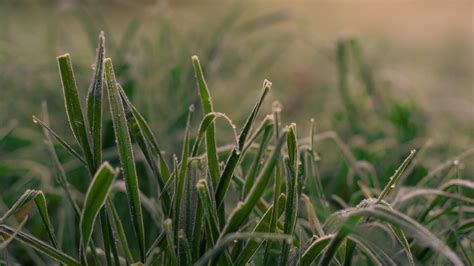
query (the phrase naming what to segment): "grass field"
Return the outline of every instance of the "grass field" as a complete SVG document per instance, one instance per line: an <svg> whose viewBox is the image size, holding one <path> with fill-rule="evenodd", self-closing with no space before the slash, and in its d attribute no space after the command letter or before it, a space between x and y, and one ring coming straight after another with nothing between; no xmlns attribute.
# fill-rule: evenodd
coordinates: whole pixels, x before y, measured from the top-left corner
<svg viewBox="0 0 474 266"><path fill-rule="evenodd" d="M212 2L197 4L186 1L130 4L112 1L103 4L69 1L0 3L0 87L0 264L48 265L54 263L69 265L270 265L472 265L474 253L473 239L474 199L474 119L472 2L458 0L450 3L345 1L312 3L308 1L249 2L218 5Z"/></svg>

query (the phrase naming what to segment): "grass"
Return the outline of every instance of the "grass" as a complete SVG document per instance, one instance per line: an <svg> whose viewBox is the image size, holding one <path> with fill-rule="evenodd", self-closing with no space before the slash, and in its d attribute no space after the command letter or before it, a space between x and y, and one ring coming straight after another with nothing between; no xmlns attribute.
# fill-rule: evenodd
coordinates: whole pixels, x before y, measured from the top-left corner
<svg viewBox="0 0 474 266"><path fill-rule="evenodd" d="M149 124L118 82L112 60L105 55L105 37L101 34L84 116L70 56L66 54L57 58L62 82L67 118L76 143L70 144L50 127L46 104L41 120L34 116L34 122L41 126L48 144L48 150L58 174L59 189L48 195L39 190L27 190L8 208L0 219L0 234L3 263L27 263L48 264L53 261L67 265L116 265L120 264L173 265L243 265L247 264L312 265L342 264L347 265L449 264L458 265L470 264L473 253L473 181L463 177L458 163L470 154L457 157L454 166L455 174L436 175L428 173L407 185L408 176L414 176L415 151L405 152L406 156L390 179L373 174L377 166L361 160L335 132L317 133L312 119L309 137L298 136L296 123L282 127L279 105L275 105L273 112L258 122L262 107L273 83L264 79L260 94L241 129L237 129L229 117L214 110L211 91L206 82L198 56L193 56L189 63L193 65L203 114L197 134L193 134L194 105L188 108L185 133L182 142L181 156L166 154L158 146L166 139L156 138ZM351 100L346 79L348 47L354 52L369 93L373 93L370 72L362 60L356 40L340 40L337 45L340 91L346 104L350 125L356 133L368 134L359 116L349 110L357 107ZM333 140L344 156L346 173L336 177L346 194L334 193L324 185L332 184L319 171L324 158L324 151L315 150L324 139ZM79 183L86 184L86 192L72 184L58 152L67 153L86 169ZM103 148L104 136L103 117L110 117L113 126L114 156L107 156ZM29 214L34 201L47 234L29 232ZM225 120L233 130L226 136L219 136L216 124ZM217 146L216 136L230 140L228 146ZM48 210L51 205L62 210L53 217ZM56 149L52 141L51 134L62 148ZM29 252L26 258L21 251L24 246ZM379 182L387 182L382 190Z"/></svg>

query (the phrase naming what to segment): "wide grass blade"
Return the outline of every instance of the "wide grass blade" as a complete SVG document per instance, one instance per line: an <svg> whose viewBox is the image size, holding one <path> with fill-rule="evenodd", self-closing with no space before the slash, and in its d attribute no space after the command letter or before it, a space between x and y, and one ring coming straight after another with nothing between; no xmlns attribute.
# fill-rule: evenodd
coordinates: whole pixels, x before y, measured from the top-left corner
<svg viewBox="0 0 474 266"><path fill-rule="evenodd" d="M20 231L17 231L15 239L36 250L41 253L58 262L67 265L78 266L80 265L79 261L59 250L30 235ZM6 225L0 225L0 233L10 236L15 235L16 230Z"/></svg>
<svg viewBox="0 0 474 266"><path fill-rule="evenodd" d="M78 91L73 71L71 60L69 54L66 54L61 56L57 57L58 64L60 72L63 89L66 111L70 126L74 136L83 151L85 159L92 174L94 171L94 161L90 146L83 115L79 100Z"/></svg>
<svg viewBox="0 0 474 266"><path fill-rule="evenodd" d="M132 218L132 222L136 236L138 240L142 263L145 259L145 237L142 212L138 184L138 180L132 147L123 104L119 92L111 59L107 58L104 62L105 68L105 73L108 91L110 110L114 128L115 137L125 181L128 197L130 210Z"/></svg>
<svg viewBox="0 0 474 266"><path fill-rule="evenodd" d="M98 170L93 179L87 191L81 216L80 224L82 241L83 247L84 249L88 246L92 233L95 221L97 216L99 212L106 202L107 198L109 194L113 183L115 179L118 174L118 170L113 169L108 162L104 162Z"/></svg>
<svg viewBox="0 0 474 266"><path fill-rule="evenodd" d="M220 173L218 163L218 156L216 148L215 131L214 123L211 123L206 133L206 145L207 155L210 175L214 186L216 186L219 180ZM213 112L213 105L212 100L206 81L204 77L202 68L198 57L193 55L192 60L198 86L200 99L204 114L209 114L207 113Z"/></svg>
<svg viewBox="0 0 474 266"><path fill-rule="evenodd" d="M99 41L95 65L95 70L90 87L89 88L87 99L87 115L90 132L92 139L92 147L94 162L94 168L97 169L101 163L102 159L102 89L104 81L104 70L103 63L105 55L105 39L104 34L102 31L99 36Z"/></svg>

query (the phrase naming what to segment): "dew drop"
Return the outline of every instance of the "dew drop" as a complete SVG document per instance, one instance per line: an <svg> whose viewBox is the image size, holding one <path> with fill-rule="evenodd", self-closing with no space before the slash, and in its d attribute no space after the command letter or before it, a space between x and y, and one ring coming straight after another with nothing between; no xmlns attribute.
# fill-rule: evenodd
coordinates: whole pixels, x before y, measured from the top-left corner
<svg viewBox="0 0 474 266"><path fill-rule="evenodd" d="M397 185L392 185L391 187L393 190L396 186Z"/></svg>
<svg viewBox="0 0 474 266"><path fill-rule="evenodd" d="M37 124L38 122L38 121L33 115L32 119L33 123Z"/></svg>

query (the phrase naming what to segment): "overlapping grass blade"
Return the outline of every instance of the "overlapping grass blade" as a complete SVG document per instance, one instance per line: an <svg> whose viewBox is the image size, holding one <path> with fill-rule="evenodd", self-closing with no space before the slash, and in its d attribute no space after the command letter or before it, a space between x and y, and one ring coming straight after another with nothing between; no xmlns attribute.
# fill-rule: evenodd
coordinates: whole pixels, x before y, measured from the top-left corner
<svg viewBox="0 0 474 266"><path fill-rule="evenodd" d="M89 88L87 99L87 113L88 123L92 140L92 150L94 162L94 168L97 169L101 163L102 159L102 91L104 80L104 70L103 63L105 55L105 39L104 34L102 31L99 36L99 42L96 56L95 69L91 84Z"/></svg>
<svg viewBox="0 0 474 266"><path fill-rule="evenodd" d="M107 58L104 62L106 79L108 91L111 115L114 127L114 131L118 150L127 190L133 227L138 240L142 263L145 260L145 238L142 212L138 184L138 180L132 147L123 104L119 92L111 59Z"/></svg>
<svg viewBox="0 0 474 266"><path fill-rule="evenodd" d="M280 138L262 171L248 195L245 199L243 203L239 203L230 216L227 223L224 228L221 234L220 238L231 232L235 232L247 218L253 208L259 200L263 193L272 173L277 161L280 156L280 151L286 139L287 131L285 131Z"/></svg>
<svg viewBox="0 0 474 266"><path fill-rule="evenodd" d="M175 252L175 244L174 239L171 219L166 219L163 223L163 228L166 236L167 246L167 254L169 254L169 261L166 263L170 263L168 265L176 266L178 265L178 261L177 256Z"/></svg>
<svg viewBox="0 0 474 266"><path fill-rule="evenodd" d="M379 204L363 208L354 208L343 210L332 215L333 217L343 217L343 219L348 219L352 217L360 217L364 216L383 220L391 224L399 226L403 231L407 233L413 238L417 240L417 244L429 247L443 255L450 260L451 263L455 265L462 265L461 261L457 255L437 237L434 235L423 226L408 216L390 208ZM325 227L330 227L333 223L325 223ZM328 219L328 221L335 221L332 219Z"/></svg>
<svg viewBox="0 0 474 266"><path fill-rule="evenodd" d="M82 244L84 249L88 246L92 233L95 221L97 216L99 212L106 202L107 198L109 194L113 183L115 179L118 174L118 171L113 169L108 162L104 162L100 167L94 177L87 191L81 216L80 224L81 232Z"/></svg>
<svg viewBox="0 0 474 266"><path fill-rule="evenodd" d="M25 233L19 230L16 235L15 239L36 250L41 253L58 262L67 265L78 266L80 265L79 261L57 249L30 235ZM16 230L6 225L0 225L0 232L9 236L12 236Z"/></svg>
<svg viewBox="0 0 474 266"><path fill-rule="evenodd" d="M238 256L234 264L237 265L246 265L255 253L261 244L262 240L253 239L248 241L244 248L240 251ZM268 209L259 221L255 228L254 228L253 232L268 232L271 228L271 220L275 206ZM286 198L285 194L281 194L278 201L277 211L278 209L277 219L282 215L286 202Z"/></svg>
<svg viewBox="0 0 474 266"><path fill-rule="evenodd" d="M65 54L57 58L63 89L65 106L67 115L72 132L82 150L89 169L93 174L94 170L94 161L90 146L85 123L79 99L77 87L69 54Z"/></svg>
<svg viewBox="0 0 474 266"><path fill-rule="evenodd" d="M127 263L130 264L134 262L133 257L128 244L126 234L119 216L115 207L111 199L109 197L107 206L108 210L109 218L112 222L111 225L114 230L112 231L116 233L122 247Z"/></svg>
<svg viewBox="0 0 474 266"><path fill-rule="evenodd" d="M170 215L171 205L171 199L166 189L166 185L170 180L170 175L168 167L164 159L160 149L157 144L149 126L141 115L132 104L119 84L117 84L118 89L123 102L127 121L130 131L143 153L149 165L157 179L158 184L160 188L160 197L163 210L166 215ZM158 158L160 162L159 167L156 164L155 158Z"/></svg>
<svg viewBox="0 0 474 266"><path fill-rule="evenodd" d="M245 181L242 192L242 198L246 197L250 191L260 168L260 163L266 151L268 145L271 139L274 126L275 125L271 122L264 124L262 139L258 150L252 165L246 178Z"/></svg>
<svg viewBox="0 0 474 266"><path fill-rule="evenodd" d="M245 123L243 128L239 136L238 147L235 147L232 152L228 158L216 189L216 199L217 207L219 208L223 201L225 195L229 187L232 176L237 165L241 155L241 151L244 147L247 137L250 133L252 126L257 115L260 109L262 103L269 91L272 83L268 80L264 80L261 95L258 101L254 107L250 115Z"/></svg>
<svg viewBox="0 0 474 266"><path fill-rule="evenodd" d="M310 246L304 252L301 260L301 264L305 266L310 265L321 253L327 246L333 238L335 236L332 234L319 238L312 242Z"/></svg>

